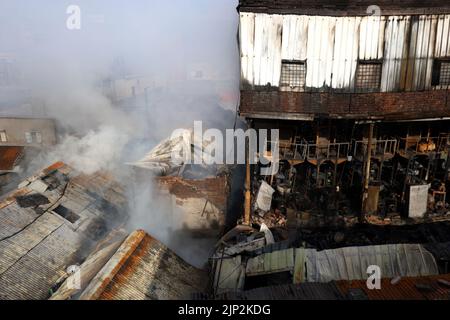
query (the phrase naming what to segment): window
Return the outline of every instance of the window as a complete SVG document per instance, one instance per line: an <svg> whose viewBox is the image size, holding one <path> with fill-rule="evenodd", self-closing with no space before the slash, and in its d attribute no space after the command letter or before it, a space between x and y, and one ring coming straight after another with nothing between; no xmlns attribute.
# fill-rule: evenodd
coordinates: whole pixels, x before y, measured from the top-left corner
<svg viewBox="0 0 450 320"><path fill-rule="evenodd" d="M357 90L379 90L381 85L382 65L381 61L360 61L357 68L356 81L356 86L355 84Z"/></svg>
<svg viewBox="0 0 450 320"><path fill-rule="evenodd" d="M0 131L0 142L6 142L8 141L6 131L2 130L4 131Z"/></svg>
<svg viewBox="0 0 450 320"><path fill-rule="evenodd" d="M30 132L26 132L25 134L26 142L28 143L32 143L33 141L32 142L32 137Z"/></svg>
<svg viewBox="0 0 450 320"><path fill-rule="evenodd" d="M74 223L81 218L79 216L69 209L61 205L60 205L54 209L53 208L53 212L54 212L70 222L73 223Z"/></svg>
<svg viewBox="0 0 450 320"><path fill-rule="evenodd" d="M26 142L30 144L34 143L41 144L42 142L42 137L41 133L36 131L37 132L26 132L25 134Z"/></svg>
<svg viewBox="0 0 450 320"><path fill-rule="evenodd" d="M195 79L202 79L203 77L203 71L199 70L200 71L195 71L194 76Z"/></svg>
<svg viewBox="0 0 450 320"><path fill-rule="evenodd" d="M448 60L435 60L433 68L433 72L432 85L435 86L449 86L450 84L450 59Z"/></svg>
<svg viewBox="0 0 450 320"><path fill-rule="evenodd" d="M306 63L303 61L282 61L281 77L280 82L280 87L284 88L299 89L304 89L306 82Z"/></svg>

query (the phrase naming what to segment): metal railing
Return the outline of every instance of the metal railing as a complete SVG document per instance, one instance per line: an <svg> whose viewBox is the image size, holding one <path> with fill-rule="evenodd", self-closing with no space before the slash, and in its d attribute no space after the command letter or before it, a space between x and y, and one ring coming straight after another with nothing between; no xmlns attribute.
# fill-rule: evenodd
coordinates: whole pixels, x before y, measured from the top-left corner
<svg viewBox="0 0 450 320"><path fill-rule="evenodd" d="M399 148L398 150L405 153L409 152L420 153L424 154L432 152L442 152L446 151L448 146L450 143L450 134L443 134L437 137L415 137L401 138L399 144Z"/></svg>
<svg viewBox="0 0 450 320"><path fill-rule="evenodd" d="M388 139L386 140L374 140L372 143L372 150L371 155L372 157L390 155L394 155L397 151L398 141L395 139ZM353 155L356 157L361 156L365 156L367 152L368 141L354 141L353 145Z"/></svg>
<svg viewBox="0 0 450 320"><path fill-rule="evenodd" d="M368 145L368 141L353 141L350 143L338 143L318 144L303 142L298 143L282 142L274 142L268 141L267 144L269 152L272 145L279 148L280 159L304 161L309 160L333 160L346 158L350 155L357 157L365 157ZM375 140L372 143L372 148L371 157L380 157L393 156L399 152L413 152L417 153L440 152L446 151L450 143L450 134L443 134L438 137L418 138L415 137L395 139Z"/></svg>
<svg viewBox="0 0 450 320"><path fill-rule="evenodd" d="M273 145L279 147L280 159L305 161L306 160L330 160L346 158L348 157L349 152L351 144L349 143L337 143L319 144L299 143L281 144L277 142L273 142ZM272 142L268 142L269 148L272 144Z"/></svg>

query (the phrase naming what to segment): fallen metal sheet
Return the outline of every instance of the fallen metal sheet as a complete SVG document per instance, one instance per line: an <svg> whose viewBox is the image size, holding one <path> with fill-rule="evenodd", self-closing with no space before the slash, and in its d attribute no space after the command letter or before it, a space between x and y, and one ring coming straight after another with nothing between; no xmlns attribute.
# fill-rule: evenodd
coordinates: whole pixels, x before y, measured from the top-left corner
<svg viewBox="0 0 450 320"><path fill-rule="evenodd" d="M262 211L262 212L266 212L270 211L272 202L272 197L275 191L271 186L264 181L262 181L262 183L258 192L256 200L256 209L258 209Z"/></svg>
<svg viewBox="0 0 450 320"><path fill-rule="evenodd" d="M264 224L261 225L260 232L264 232L266 241L267 246L275 243L274 237L272 233L269 228L268 228L266 224L262 223Z"/></svg>
<svg viewBox="0 0 450 320"><path fill-rule="evenodd" d="M439 274L438 266L433 255L422 246L417 244L397 244L393 245L358 247L350 247L331 250L318 251L314 249L292 248L263 254L248 260L246 267L246 275L251 276L291 271L294 275L293 283L310 282L318 282L323 283L336 280L359 280L368 278L367 269L371 265L380 266L382 277L390 277L425 276Z"/></svg>
<svg viewBox="0 0 450 320"><path fill-rule="evenodd" d="M264 247L266 243L266 239L264 238L261 238L247 242L239 243L233 246L225 248L223 253L227 256L232 256L240 254L243 252L252 252L256 250L260 249ZM222 254L221 250L215 254L215 257L221 258L220 257Z"/></svg>
<svg viewBox="0 0 450 320"><path fill-rule="evenodd" d="M34 180L29 186L28 184L28 188L34 191L39 193L43 193L48 189L48 185L41 180Z"/></svg>
<svg viewBox="0 0 450 320"><path fill-rule="evenodd" d="M245 267L242 263L241 256L237 256L233 258L224 258L217 262L214 280L215 293L219 294L227 292L235 292L243 290L244 286L245 276Z"/></svg>
<svg viewBox="0 0 450 320"><path fill-rule="evenodd" d="M327 282L335 280L359 280L368 278L367 267L374 265L380 267L382 277L388 277L392 278L398 276L405 277L434 275L439 273L437 264L432 254L425 249L422 245L414 244L396 244L392 245L373 246L363 247L352 247L329 250L319 251L308 249L297 249L296 254L304 254L300 251L305 250L305 258L304 262L305 268L295 267L296 273L295 279L304 279L308 282ZM304 263L300 258L297 263ZM297 273L304 272L303 275Z"/></svg>
<svg viewBox="0 0 450 320"><path fill-rule="evenodd" d="M183 129L176 136L172 136L163 141L156 146L141 159L133 163L127 163L132 166L149 170L158 175L166 175L170 173L175 169L180 169L183 165L193 163L199 160L204 161L206 157L211 156L211 153L207 153L206 148L211 144L213 140L206 140L201 137L199 137L193 129ZM197 141L201 141L202 145L198 145Z"/></svg>
<svg viewBox="0 0 450 320"><path fill-rule="evenodd" d="M287 271L292 271L294 268L294 250L292 247L291 249L283 250L261 255L254 258L249 259L247 263L246 270L246 275L249 276L277 273Z"/></svg>
<svg viewBox="0 0 450 320"><path fill-rule="evenodd" d="M418 185L416 186L410 186L409 203L409 218L423 218L427 212L428 198L428 191L432 185Z"/></svg>

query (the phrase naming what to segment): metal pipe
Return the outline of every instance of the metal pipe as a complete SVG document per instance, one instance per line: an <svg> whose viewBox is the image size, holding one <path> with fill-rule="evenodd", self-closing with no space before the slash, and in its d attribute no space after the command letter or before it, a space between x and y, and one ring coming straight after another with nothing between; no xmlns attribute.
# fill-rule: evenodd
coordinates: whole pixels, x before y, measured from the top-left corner
<svg viewBox="0 0 450 320"><path fill-rule="evenodd" d="M251 225L251 173L250 158L249 145L249 141L247 138L246 145L246 170L245 191L245 201L244 224L247 225Z"/></svg>
<svg viewBox="0 0 450 320"><path fill-rule="evenodd" d="M369 125L368 144L367 149L366 162L364 180L364 189L362 203L362 213L366 213L366 204L368 199L368 195L370 179L371 160L372 148L372 144L374 127L374 123L370 123Z"/></svg>

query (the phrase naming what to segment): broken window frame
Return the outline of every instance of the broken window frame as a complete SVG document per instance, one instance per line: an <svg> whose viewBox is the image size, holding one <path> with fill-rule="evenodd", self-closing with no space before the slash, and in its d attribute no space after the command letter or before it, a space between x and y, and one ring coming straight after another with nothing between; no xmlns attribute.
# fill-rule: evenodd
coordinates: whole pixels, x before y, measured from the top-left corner
<svg viewBox="0 0 450 320"><path fill-rule="evenodd" d="M355 78L355 88L356 92L379 92L381 89L381 84L383 68L383 60L358 60ZM363 74L361 74L363 67L373 67L366 70L365 69ZM373 70L378 70L375 74ZM369 83L369 85L366 84Z"/></svg>
<svg viewBox="0 0 450 320"><path fill-rule="evenodd" d="M306 88L307 64L307 60L282 60L281 67L280 78L280 82L279 86L281 91L290 91L305 92ZM286 70L286 67L298 67L298 70ZM285 79L289 79L288 82L282 82L287 80ZM290 72L289 74L285 74L285 72Z"/></svg>
<svg viewBox="0 0 450 320"><path fill-rule="evenodd" d="M436 89L449 89L450 87L450 57L448 58L439 58L434 60L432 74L432 86ZM445 71L445 80L443 84L443 66L444 64L447 69Z"/></svg>

